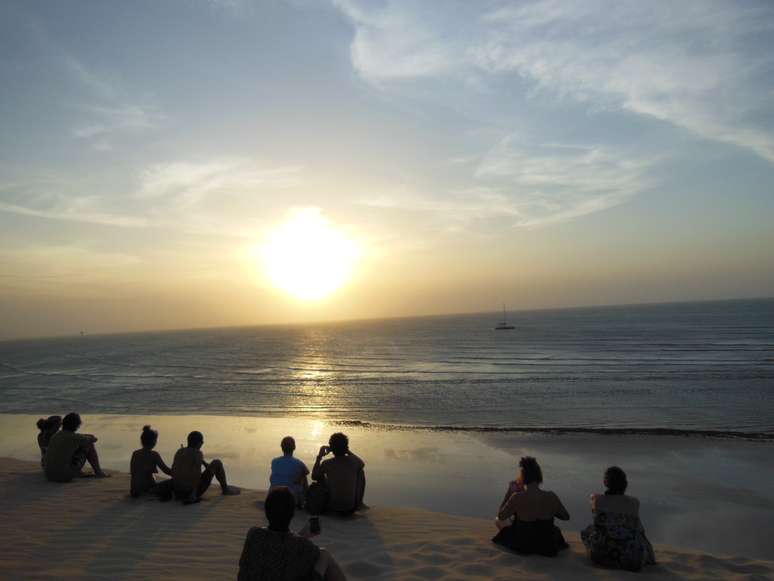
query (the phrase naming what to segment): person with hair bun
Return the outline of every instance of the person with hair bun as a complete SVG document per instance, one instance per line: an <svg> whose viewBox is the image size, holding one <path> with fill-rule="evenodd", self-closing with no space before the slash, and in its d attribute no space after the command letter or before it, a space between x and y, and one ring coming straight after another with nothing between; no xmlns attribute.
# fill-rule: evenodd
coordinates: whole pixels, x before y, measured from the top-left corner
<svg viewBox="0 0 774 581"><path fill-rule="evenodd" d="M165 463L158 452L154 450L158 440L158 432L148 425L144 425L140 438L142 448L133 452L130 463L130 472L131 476L130 493L132 497L138 497L152 492L164 500L172 499L172 481L168 479L160 482L156 481L155 476L159 469L165 474L171 476L171 470Z"/></svg>
<svg viewBox="0 0 774 581"><path fill-rule="evenodd" d="M536 554L546 556L554 556L561 550L568 547L559 528L554 525L554 518L569 520L570 516L556 494L550 491L540 490L543 479L542 471L535 457L522 457L519 463L520 469L519 479L523 485L523 492L514 493L500 508L496 521L499 532L491 541L521 554Z"/></svg>
<svg viewBox="0 0 774 581"><path fill-rule="evenodd" d="M619 466L611 466L605 471L604 478L605 493L601 495L595 494L591 496L591 504L594 522L581 532L581 537L590 558L594 563L605 567L636 571L647 565L655 564L655 555L651 544L647 538L639 517L639 500L625 494L628 484L626 473Z"/></svg>
<svg viewBox="0 0 774 581"><path fill-rule="evenodd" d="M47 449L52 436L59 431L62 421L61 416L53 415L46 418L40 418L36 424L39 431L37 439L41 454L41 466L45 468L45 458Z"/></svg>

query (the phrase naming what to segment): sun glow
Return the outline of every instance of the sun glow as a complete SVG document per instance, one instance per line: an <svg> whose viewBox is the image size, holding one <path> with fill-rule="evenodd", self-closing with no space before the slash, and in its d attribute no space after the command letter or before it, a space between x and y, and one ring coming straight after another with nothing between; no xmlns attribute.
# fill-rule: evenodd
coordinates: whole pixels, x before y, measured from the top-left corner
<svg viewBox="0 0 774 581"><path fill-rule="evenodd" d="M352 274L357 256L357 249L355 243L333 228L328 220L315 208L307 208L297 212L292 219L276 228L271 234L262 252L266 274L274 286L302 300L317 300L327 297L348 281Z"/></svg>

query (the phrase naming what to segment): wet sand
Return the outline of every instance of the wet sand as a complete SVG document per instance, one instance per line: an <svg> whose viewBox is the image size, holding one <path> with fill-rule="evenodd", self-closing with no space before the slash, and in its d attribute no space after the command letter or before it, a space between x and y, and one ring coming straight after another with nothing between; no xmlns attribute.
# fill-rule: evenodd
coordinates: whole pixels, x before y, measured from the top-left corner
<svg viewBox="0 0 774 581"><path fill-rule="evenodd" d="M285 435L295 435L298 446L297 455L311 467L318 448L333 431L344 430L350 435L352 449L367 461L368 488L365 502L377 507L414 508L490 521L521 455L536 455L543 467L546 488L557 491L573 517L561 528L577 532L590 523L589 493L601 491L601 475L606 466L619 463L629 474L630 492L641 500L642 521L652 542L689 550L774 560L774 467L771 462L774 443L670 437L523 434L519 433L478 434L474 433L371 429L304 418L271 418L196 416L86 416L82 430L99 436L98 446L105 468L127 471L131 452L138 447L142 425L149 422L161 432L157 449L169 463L189 430L197 429L205 433L204 457L223 459L233 483L260 491L268 486L270 460L279 454L279 440ZM1 415L0 420L0 455L33 461L38 459L34 425L36 415Z"/></svg>

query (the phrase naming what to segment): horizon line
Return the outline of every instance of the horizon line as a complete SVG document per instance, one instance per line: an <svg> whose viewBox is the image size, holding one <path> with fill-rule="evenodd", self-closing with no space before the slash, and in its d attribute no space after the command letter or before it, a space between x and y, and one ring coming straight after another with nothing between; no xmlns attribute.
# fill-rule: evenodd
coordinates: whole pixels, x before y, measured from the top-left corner
<svg viewBox="0 0 774 581"><path fill-rule="evenodd" d="M257 323L241 325L220 325L180 328L155 328L127 331L116 331L87 333L82 330L73 333L24 337L0 338L0 343L34 341L53 339L68 339L80 337L103 337L146 334L174 333L281 327L298 327L304 325L331 325L363 322L394 321L412 319L439 318L461 316L499 314L500 310L492 311L481 311L477 310L419 315L412 315L323 320L302 321L283 323ZM774 300L774 296L756 296L712 299L649 301L630 303L587 304L572 306L557 306L511 309L506 309L508 313L522 313L556 311L567 311L604 308L621 308L626 307L713 303Z"/></svg>

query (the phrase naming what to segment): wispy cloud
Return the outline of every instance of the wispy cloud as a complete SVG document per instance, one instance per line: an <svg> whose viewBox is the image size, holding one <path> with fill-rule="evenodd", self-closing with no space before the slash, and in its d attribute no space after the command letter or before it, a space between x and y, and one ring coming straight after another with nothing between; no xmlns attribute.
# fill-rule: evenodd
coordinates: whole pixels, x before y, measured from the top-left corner
<svg viewBox="0 0 774 581"><path fill-rule="evenodd" d="M435 195L405 190L379 194L361 199L359 203L372 207L424 212L444 216L448 222L458 224L479 220L507 219L516 227L538 227L567 221L619 205L652 184L648 171L657 160L653 158L635 157L598 148L550 144L541 146L521 144L516 138L508 137L480 156L453 160L455 165L468 164L474 181L469 187L445 191Z"/></svg>
<svg viewBox="0 0 774 581"><path fill-rule="evenodd" d="M487 152L475 166L474 175L476 179L509 197L518 217L517 226L536 226L565 221L618 205L647 187L650 179L646 174L656 160L601 148L551 144L539 146L521 143L509 136Z"/></svg>
<svg viewBox="0 0 774 581"><path fill-rule="evenodd" d="M265 167L253 160L245 158L223 158L198 162L182 161L152 165L142 171L136 197L143 199L158 198L174 198L181 205L189 206L198 202L211 195L236 194L256 195L269 191L291 188L302 184L301 166Z"/></svg>
<svg viewBox="0 0 774 581"><path fill-rule="evenodd" d="M395 78L429 79L450 76L500 81L512 74L515 80L527 79L547 95L574 99L593 108L606 107L657 118L706 138L746 148L774 162L774 128L771 123L771 93L774 82L774 53L768 49L774 30L774 6L767 2L730 3L721 1L647 2L628 0L612 3L599 0L571 3L554 0L489 4L492 8L484 11L478 3L449 4L441 17L427 9L427 3L412 1L388 1L377 8L368 3L351 0L334 2L351 21L355 29L351 47L353 66L363 77L380 84Z"/></svg>
<svg viewBox="0 0 774 581"><path fill-rule="evenodd" d="M356 0L333 0L335 5L355 23L355 34L350 48L352 63L361 74L374 81L391 80L447 73L453 68L452 47L438 40L431 29L420 20L421 15L405 10L389 2L375 8L373 4L367 6ZM425 16L432 21L438 18L437 6L425 5ZM422 4L415 5L417 11L422 10Z"/></svg>
<svg viewBox="0 0 774 581"><path fill-rule="evenodd" d="M381 201L422 211L435 204L447 216L468 214L472 219L496 215L510 217L517 226L532 227L566 221L621 204L653 185L656 163L678 155L679 134L738 146L774 163L774 125L771 120L774 55L765 45L774 31L774 5L765 2L731 3L712 0L671 3L628 0L612 3L600 0L573 3L556 0L537 0L521 2L447 3L443 11L417 0L387 0L377 3L355 0L334 0L334 5L350 20L354 31L350 47L352 67L380 90L389 87L391 97L427 100L430 115L435 105L459 112L467 131L458 136L468 154L450 158L448 166L464 185L466 196L450 190L413 201L403 196L389 196ZM573 110L575 124L600 113L615 117L616 126L600 132L588 122L580 132L549 118L551 110ZM670 139L643 145L642 126L671 132ZM477 131L490 138L474 139L479 151L471 150L469 137ZM533 120L531 112L545 117ZM379 197L369 200L379 206Z"/></svg>
<svg viewBox="0 0 774 581"><path fill-rule="evenodd" d="M63 221L132 228L146 227L149 221L143 216L117 213L103 196L92 194L88 195L75 193L80 187L65 179L48 179L32 180L28 179L12 180L0 184L0 212Z"/></svg>
<svg viewBox="0 0 774 581"><path fill-rule="evenodd" d="M218 158L195 162L185 161L152 164L137 173L138 187L128 192L110 190L108 185L89 181L56 177L35 180L25 177L0 183L0 212L65 221L133 228L158 227L173 230L241 237L243 230L249 230L262 220L256 209L272 202L277 193L305 184L301 166L272 166L247 158Z"/></svg>
<svg viewBox="0 0 774 581"><path fill-rule="evenodd" d="M108 151L112 149L112 140L117 136L123 134L135 134L157 128L166 118L155 106L140 102L128 95L126 90L121 89L104 77L91 70L75 57L65 56L63 60L66 68L77 82L87 90L84 102L77 107L83 122L72 128L72 136L77 139L88 141L96 151Z"/></svg>

